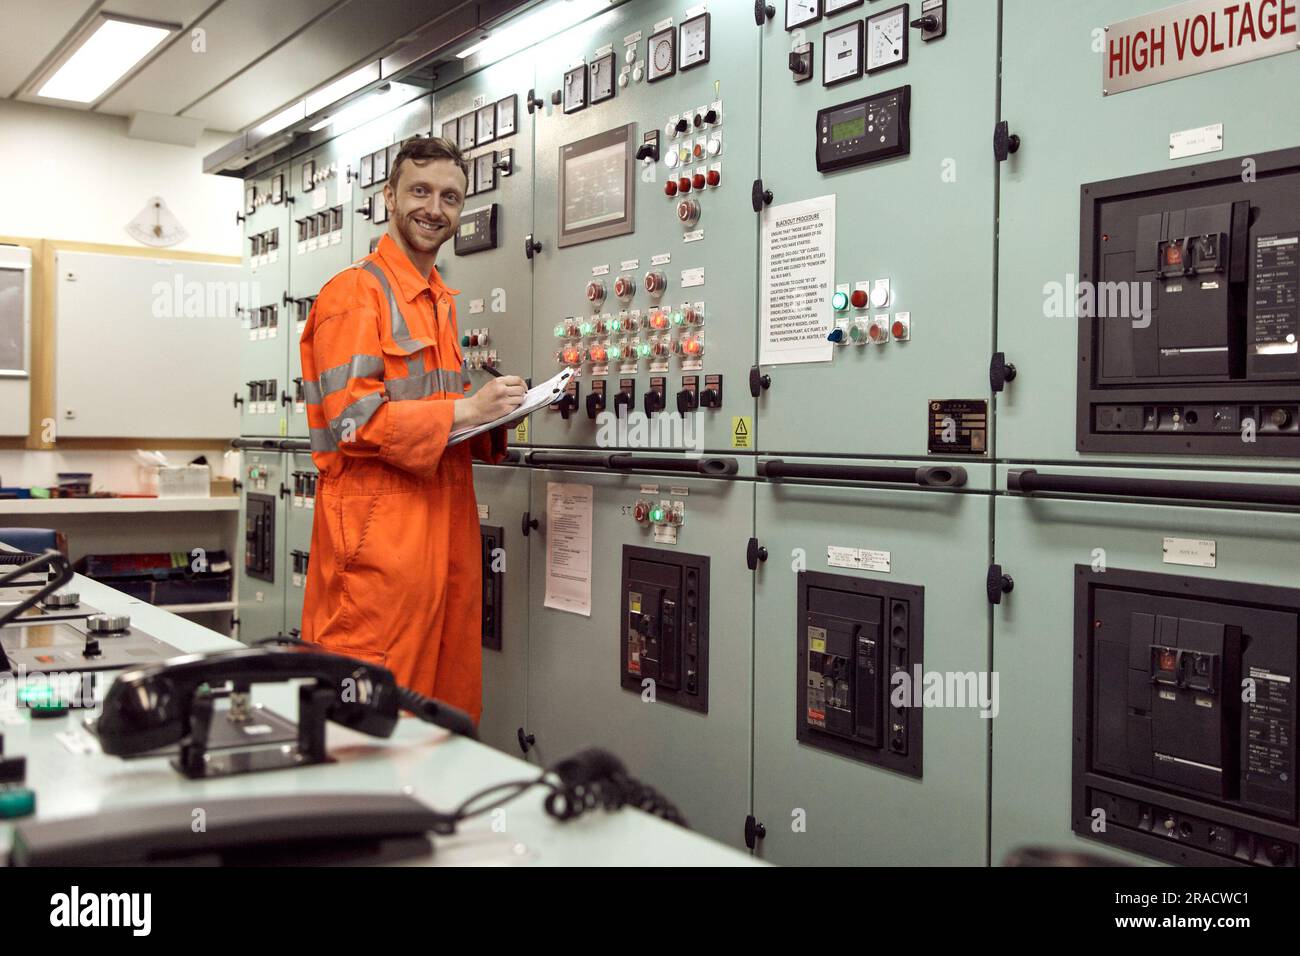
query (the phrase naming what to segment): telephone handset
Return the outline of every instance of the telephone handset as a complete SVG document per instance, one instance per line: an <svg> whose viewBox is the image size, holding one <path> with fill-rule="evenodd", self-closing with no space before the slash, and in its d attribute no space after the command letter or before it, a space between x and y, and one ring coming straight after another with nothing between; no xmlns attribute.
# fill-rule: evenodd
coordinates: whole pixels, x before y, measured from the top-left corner
<svg viewBox="0 0 1300 956"><path fill-rule="evenodd" d="M400 710L407 710L424 720L468 736L475 736L473 721L462 712L398 686L393 674L382 666L300 645L247 648L181 657L123 672L109 688L95 729L104 753L126 757L180 743L180 755L172 764L189 777L209 777L330 761L324 747L326 719L374 737L389 737L396 726ZM252 684L307 679L299 688L298 747L271 748L219 755L207 751L217 689L229 683L235 692L246 694Z"/></svg>

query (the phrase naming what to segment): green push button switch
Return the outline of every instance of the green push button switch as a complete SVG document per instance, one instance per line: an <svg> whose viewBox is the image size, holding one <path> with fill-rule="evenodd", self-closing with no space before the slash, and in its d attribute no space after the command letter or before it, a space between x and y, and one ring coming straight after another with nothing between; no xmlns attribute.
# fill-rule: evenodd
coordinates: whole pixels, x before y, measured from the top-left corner
<svg viewBox="0 0 1300 956"><path fill-rule="evenodd" d="M0 819L13 819L30 815L35 812L36 804L36 796L34 791L25 787L0 786Z"/></svg>
<svg viewBox="0 0 1300 956"><path fill-rule="evenodd" d="M834 310L838 312L847 310L849 305L849 298L848 294L842 291L836 291L832 297L832 306Z"/></svg>

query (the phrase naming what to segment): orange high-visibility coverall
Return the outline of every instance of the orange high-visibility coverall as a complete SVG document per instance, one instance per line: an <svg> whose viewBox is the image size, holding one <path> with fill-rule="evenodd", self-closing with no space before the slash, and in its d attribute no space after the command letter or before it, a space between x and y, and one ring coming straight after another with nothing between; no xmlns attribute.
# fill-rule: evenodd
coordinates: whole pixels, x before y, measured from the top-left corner
<svg viewBox="0 0 1300 956"><path fill-rule="evenodd" d="M459 344L453 294L436 271L423 277L395 242L385 235L373 253L330 280L316 299L300 341L313 459L319 474L302 621L303 638L330 651L364 659L392 669L399 684L463 709L477 722L481 712L481 541L470 457L497 463L507 454L504 426L449 448L446 444L453 420L453 404L470 388Z"/></svg>

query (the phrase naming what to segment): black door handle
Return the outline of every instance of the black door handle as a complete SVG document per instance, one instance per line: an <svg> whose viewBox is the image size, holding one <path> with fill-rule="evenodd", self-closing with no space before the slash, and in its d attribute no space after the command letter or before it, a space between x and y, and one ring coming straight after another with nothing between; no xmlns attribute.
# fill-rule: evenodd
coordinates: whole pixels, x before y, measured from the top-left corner
<svg viewBox="0 0 1300 956"><path fill-rule="evenodd" d="M1265 505L1300 505L1300 486L1253 483L1235 483L1070 475L1044 475L1033 469L1008 471L1008 489L1015 493L1029 495L1037 492L1097 495L1111 497L1134 497L1186 501L1207 501Z"/></svg>

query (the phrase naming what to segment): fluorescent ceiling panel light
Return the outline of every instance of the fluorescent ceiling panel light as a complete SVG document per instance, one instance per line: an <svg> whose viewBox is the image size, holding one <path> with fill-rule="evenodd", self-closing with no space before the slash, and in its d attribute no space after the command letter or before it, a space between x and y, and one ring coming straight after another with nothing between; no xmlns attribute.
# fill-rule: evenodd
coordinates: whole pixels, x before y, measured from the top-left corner
<svg viewBox="0 0 1300 956"><path fill-rule="evenodd" d="M300 100L255 127L250 133L250 141L257 142L284 129L305 118L305 102Z"/></svg>
<svg viewBox="0 0 1300 956"><path fill-rule="evenodd" d="M378 60L362 67L331 83L306 97L306 115L311 115L379 79L380 75L380 65Z"/></svg>
<svg viewBox="0 0 1300 956"><path fill-rule="evenodd" d="M550 4L523 17L482 41L457 54L462 60L477 53L481 56L479 62L484 63L501 59L573 26L609 6L612 0L565 0Z"/></svg>
<svg viewBox="0 0 1300 956"><path fill-rule="evenodd" d="M64 63L37 91L37 96L66 101L88 103L96 100L171 35L175 27L117 19L105 15L97 28L87 36Z"/></svg>
<svg viewBox="0 0 1300 956"><path fill-rule="evenodd" d="M314 132L332 125L336 134L344 133L382 115L422 92L418 88L405 84L393 83L388 90L374 92L359 99L333 115L325 118L310 128Z"/></svg>

